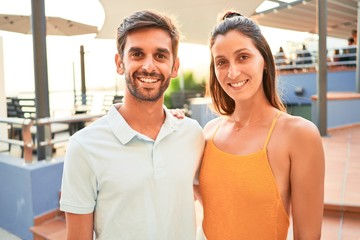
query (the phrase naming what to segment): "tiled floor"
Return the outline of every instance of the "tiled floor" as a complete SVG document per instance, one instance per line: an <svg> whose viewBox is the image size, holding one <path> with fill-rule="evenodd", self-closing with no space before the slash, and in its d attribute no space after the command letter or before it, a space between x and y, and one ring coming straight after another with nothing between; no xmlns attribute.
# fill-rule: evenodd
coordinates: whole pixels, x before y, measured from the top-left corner
<svg viewBox="0 0 360 240"><path fill-rule="evenodd" d="M12 234L11 234L3 229L1 227L0 230L0 239L3 240L21 240L20 238Z"/></svg>
<svg viewBox="0 0 360 240"><path fill-rule="evenodd" d="M360 240L360 123L349 127L334 129L328 131L328 137L323 138L326 162L325 189L325 208L323 226L323 235L322 239L331 240Z"/></svg>
<svg viewBox="0 0 360 240"><path fill-rule="evenodd" d="M354 125L347 128L341 128L328 131L328 137L323 138L323 142L325 151L326 164L325 187L325 203L337 203L338 205L360 207L360 125Z"/></svg>

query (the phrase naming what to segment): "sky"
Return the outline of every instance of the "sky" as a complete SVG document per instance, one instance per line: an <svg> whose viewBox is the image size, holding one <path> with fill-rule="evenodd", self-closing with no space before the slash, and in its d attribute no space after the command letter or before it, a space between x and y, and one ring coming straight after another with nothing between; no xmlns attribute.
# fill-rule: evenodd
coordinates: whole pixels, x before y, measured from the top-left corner
<svg viewBox="0 0 360 240"><path fill-rule="evenodd" d="M94 39L95 34L68 37L60 36L47 36L47 47L49 91L73 91L74 87L79 91L81 82L80 65L80 45L84 45L85 53L86 80L88 89L111 89L124 87L122 79L116 74L114 60L116 49L115 40L103 39ZM0 31L0 54L3 54L5 89L7 95L16 95L20 92L29 92L34 91L33 55L32 36L30 35ZM100 3L96 0L69 0L55 1L46 1L46 16L59 16L101 27L105 16ZM310 50L317 50L317 36L312 34L264 27L260 27L274 54L282 46L286 52L294 51L296 48L300 48L302 43L306 43ZM181 66L180 71L192 70L200 79L207 76L209 61L209 51L207 46L181 43L179 51ZM0 0L0 12L26 15L30 15L31 5L29 0ZM346 46L346 40L328 39L328 50L337 46ZM86 13L78 10L86 6Z"/></svg>

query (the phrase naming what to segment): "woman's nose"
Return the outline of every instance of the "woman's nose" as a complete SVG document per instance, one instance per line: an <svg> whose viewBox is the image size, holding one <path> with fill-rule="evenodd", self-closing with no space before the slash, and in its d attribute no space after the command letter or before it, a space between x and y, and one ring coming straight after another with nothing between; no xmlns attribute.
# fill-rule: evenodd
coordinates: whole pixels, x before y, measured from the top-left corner
<svg viewBox="0 0 360 240"><path fill-rule="evenodd" d="M231 79L236 79L241 73L240 69L236 66L231 64L229 67L228 72L228 77Z"/></svg>

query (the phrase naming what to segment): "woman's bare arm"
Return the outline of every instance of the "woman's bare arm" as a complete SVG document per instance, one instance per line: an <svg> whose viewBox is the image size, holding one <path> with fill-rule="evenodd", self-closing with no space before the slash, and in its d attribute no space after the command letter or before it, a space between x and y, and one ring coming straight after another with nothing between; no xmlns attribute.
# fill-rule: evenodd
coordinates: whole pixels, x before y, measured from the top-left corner
<svg viewBox="0 0 360 240"><path fill-rule="evenodd" d="M294 129L291 134L291 138L289 147L291 166L290 173L291 195L292 214L294 234L294 240L305 240L309 239L313 240L321 238L321 230L323 214L324 188L324 178L325 164L323 148L321 138L317 127L312 123L303 119L297 119L293 124Z"/></svg>

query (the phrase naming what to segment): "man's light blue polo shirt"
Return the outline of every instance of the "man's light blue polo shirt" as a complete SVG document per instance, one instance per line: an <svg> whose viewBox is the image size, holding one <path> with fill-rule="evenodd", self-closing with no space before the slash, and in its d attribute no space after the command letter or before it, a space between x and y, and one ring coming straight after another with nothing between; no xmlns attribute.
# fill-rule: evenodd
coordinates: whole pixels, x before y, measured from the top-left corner
<svg viewBox="0 0 360 240"><path fill-rule="evenodd" d="M195 120L187 118L183 119L177 119L171 115L165 107L166 119L155 141L133 130L126 122L113 105L107 115L73 135L70 139L65 158L60 207L62 211L80 214L86 214L94 211L94 228L97 239L108 240L114 239L119 240L188 240L195 239L196 231L193 191L193 180L199 166L204 147L204 139L201 127Z"/></svg>

